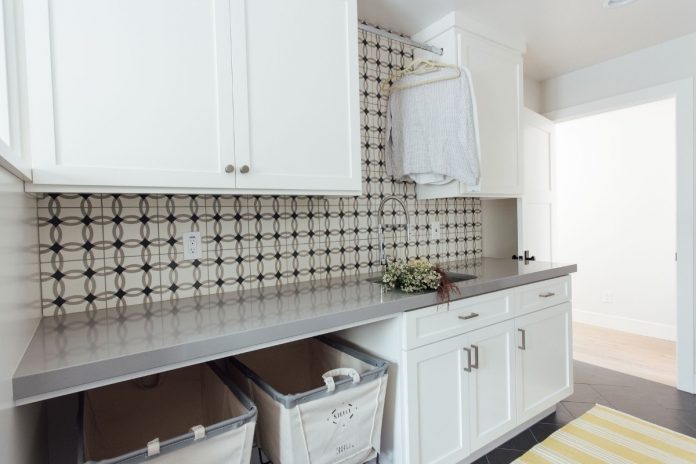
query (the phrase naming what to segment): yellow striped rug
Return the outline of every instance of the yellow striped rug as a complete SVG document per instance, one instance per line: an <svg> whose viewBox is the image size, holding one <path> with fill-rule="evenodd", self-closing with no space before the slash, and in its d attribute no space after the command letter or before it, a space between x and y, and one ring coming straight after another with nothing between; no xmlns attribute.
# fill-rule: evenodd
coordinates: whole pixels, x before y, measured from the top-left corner
<svg viewBox="0 0 696 464"><path fill-rule="evenodd" d="M696 463L696 439L687 436L601 405L596 405L589 411L557 431L516 460L513 464L634 464L691 464Z"/></svg>

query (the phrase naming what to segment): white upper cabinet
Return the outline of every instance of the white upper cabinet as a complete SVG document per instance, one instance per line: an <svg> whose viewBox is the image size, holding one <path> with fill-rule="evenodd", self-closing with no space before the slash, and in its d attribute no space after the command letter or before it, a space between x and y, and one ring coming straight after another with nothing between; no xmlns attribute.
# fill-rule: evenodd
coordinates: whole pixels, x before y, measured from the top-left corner
<svg viewBox="0 0 696 464"><path fill-rule="evenodd" d="M516 38L506 37L481 25L464 18L460 13L454 12L413 37L442 48L444 52L442 58L428 53L428 57L467 67L471 72L478 113L480 140L481 177L479 186L468 186L455 182L442 186L417 185L418 198L437 198L457 196L514 197L522 195L522 152L520 138L520 117L522 105L522 54L524 50L524 42Z"/></svg>
<svg viewBox="0 0 696 464"><path fill-rule="evenodd" d="M357 191L361 190L357 40L357 14L355 0L306 0L302 2L283 0L233 0L233 70L236 84L235 91L236 140L238 169L249 166L237 175L237 187L245 189L265 188Z"/></svg>
<svg viewBox="0 0 696 464"><path fill-rule="evenodd" d="M467 57L465 64L471 71L477 102L481 150L481 180L480 193L496 195L518 195L522 193L520 165L520 113L522 97L522 57L520 53L492 42L474 37L462 37L462 52ZM467 190L476 192L475 188Z"/></svg>
<svg viewBox="0 0 696 464"><path fill-rule="evenodd" d="M31 180L31 169L22 149L21 143L18 75L19 67L15 29L15 2L11 0L0 0L0 165L23 180Z"/></svg>
<svg viewBox="0 0 696 464"><path fill-rule="evenodd" d="M41 92L47 97L28 108L32 116L31 137L38 142L32 145L34 183L51 185L210 188L234 188L234 177L225 174L224 165L234 163L234 145L229 1L223 0L39 0L26 13L26 37L38 34L27 46L27 59L32 65L29 92Z"/></svg>
<svg viewBox="0 0 696 464"><path fill-rule="evenodd" d="M356 11L354 0L311 1L309 5L272 0L37 0L27 4L24 24L27 58L27 83L29 93L35 96L28 104L34 175L33 190L71 189L138 191L225 191L240 189L251 192L334 190L353 191L360 190L360 173L358 120ZM321 73L313 68L321 62Z"/></svg>

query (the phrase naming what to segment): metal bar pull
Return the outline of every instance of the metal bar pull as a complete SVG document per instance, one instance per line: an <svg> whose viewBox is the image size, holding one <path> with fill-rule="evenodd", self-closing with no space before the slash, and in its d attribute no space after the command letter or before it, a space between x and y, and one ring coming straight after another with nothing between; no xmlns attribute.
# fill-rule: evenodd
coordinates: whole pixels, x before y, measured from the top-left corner
<svg viewBox="0 0 696 464"><path fill-rule="evenodd" d="M463 349L467 354L467 367L464 368L464 371L469 372L471 372L472 368L472 364L471 349L467 348L463 348Z"/></svg>
<svg viewBox="0 0 696 464"><path fill-rule="evenodd" d="M539 297L544 298L548 298L556 295L552 292L546 292L544 293L539 294Z"/></svg>
<svg viewBox="0 0 696 464"><path fill-rule="evenodd" d="M521 345L518 346L518 348L522 350L526 350L526 331L523 329L518 329L518 330L521 334Z"/></svg>
<svg viewBox="0 0 696 464"><path fill-rule="evenodd" d="M464 316L459 316L459 319L464 320L466 320L478 317L480 315L477 313L473 312L468 315Z"/></svg>
<svg viewBox="0 0 696 464"><path fill-rule="evenodd" d="M474 360L472 365L470 366L474 369L479 369L479 347L476 345L470 345L473 350L474 356Z"/></svg>

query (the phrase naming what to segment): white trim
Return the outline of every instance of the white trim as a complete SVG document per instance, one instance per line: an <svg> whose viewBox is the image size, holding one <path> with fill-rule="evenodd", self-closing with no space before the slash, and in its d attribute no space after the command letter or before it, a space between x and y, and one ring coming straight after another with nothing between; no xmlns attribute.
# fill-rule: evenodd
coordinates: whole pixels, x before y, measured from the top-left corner
<svg viewBox="0 0 696 464"><path fill-rule="evenodd" d="M18 54L19 43L17 39L16 28L17 14L15 1L0 2L1 13L0 18L4 22L0 26L0 33L4 33L5 56L6 88L1 90L7 93L7 97L9 124L9 140L0 140L0 166L23 181L31 181L32 177L30 162L24 157L21 135L21 120L19 78L20 72Z"/></svg>
<svg viewBox="0 0 696 464"><path fill-rule="evenodd" d="M577 308L573 308L573 321L582 323L630 333L638 335L662 339L672 341L676 341L676 326L665 324L625 317L589 311L581 310Z"/></svg>
<svg viewBox="0 0 696 464"><path fill-rule="evenodd" d="M26 161L11 154L3 153L3 149L6 145L0 140L0 166L19 179L24 182L31 182L32 179L31 174L31 169Z"/></svg>
<svg viewBox="0 0 696 464"><path fill-rule="evenodd" d="M130 193L137 194L202 194L245 195L301 195L324 196L354 196L363 194L361 190L313 190L309 188L305 189L284 189L278 188L270 189L250 189L183 187L137 187L81 185L53 184L41 184L25 183L25 192L39 195L56 192L65 193L115 193L126 194Z"/></svg>
<svg viewBox="0 0 696 464"><path fill-rule="evenodd" d="M693 92L693 79L689 78L676 81L670 83L643 89L634 92L626 93L566 108L555 110L542 115L555 123L557 123L590 116L661 100L666 98L677 97L680 91L684 91L685 86L689 86L689 92Z"/></svg>
<svg viewBox="0 0 696 464"><path fill-rule="evenodd" d="M677 389L696 394L696 382L695 347L696 327L694 323L694 179L694 131L694 78L688 78L652 87L550 112L544 115L555 122L565 121L672 97L676 99L677 193L677 288Z"/></svg>
<svg viewBox="0 0 696 464"><path fill-rule="evenodd" d="M526 39L521 35L499 29L492 28L488 25L472 19L468 14L461 10L457 10L449 13L422 30L412 35L411 39L420 42L428 43L437 36L451 28L455 27L463 31L522 53L526 53Z"/></svg>

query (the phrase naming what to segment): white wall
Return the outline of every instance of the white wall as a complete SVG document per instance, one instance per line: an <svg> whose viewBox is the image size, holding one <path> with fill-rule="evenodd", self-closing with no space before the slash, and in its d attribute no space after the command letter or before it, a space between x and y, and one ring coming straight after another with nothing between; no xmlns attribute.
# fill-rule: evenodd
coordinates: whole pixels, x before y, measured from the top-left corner
<svg viewBox="0 0 696 464"><path fill-rule="evenodd" d="M36 201L23 193L23 183L0 168L0 254L2 261L0 268L0 337L2 349L0 353L0 463L24 464L45 462L45 439L41 405L30 405L17 408L12 406L12 390L11 379L15 369L33 333L41 313L38 272L38 240L36 226Z"/></svg>
<svg viewBox="0 0 696 464"><path fill-rule="evenodd" d="M676 339L676 205L675 99L669 99L565 122L557 125L557 201L558 211L556 256L560 262L577 262L579 271L573 278L574 319L578 321L630 332L672 340Z"/></svg>
<svg viewBox="0 0 696 464"><path fill-rule="evenodd" d="M517 199L493 199L491 200L482 200L482 229L483 233L482 242L483 257L500 258L510 258L515 254L519 254L518 243L517 214Z"/></svg>
<svg viewBox="0 0 696 464"><path fill-rule="evenodd" d="M528 108L537 113L541 113L543 107L542 98L542 87L540 82L531 78L525 77L524 80L524 105Z"/></svg>

